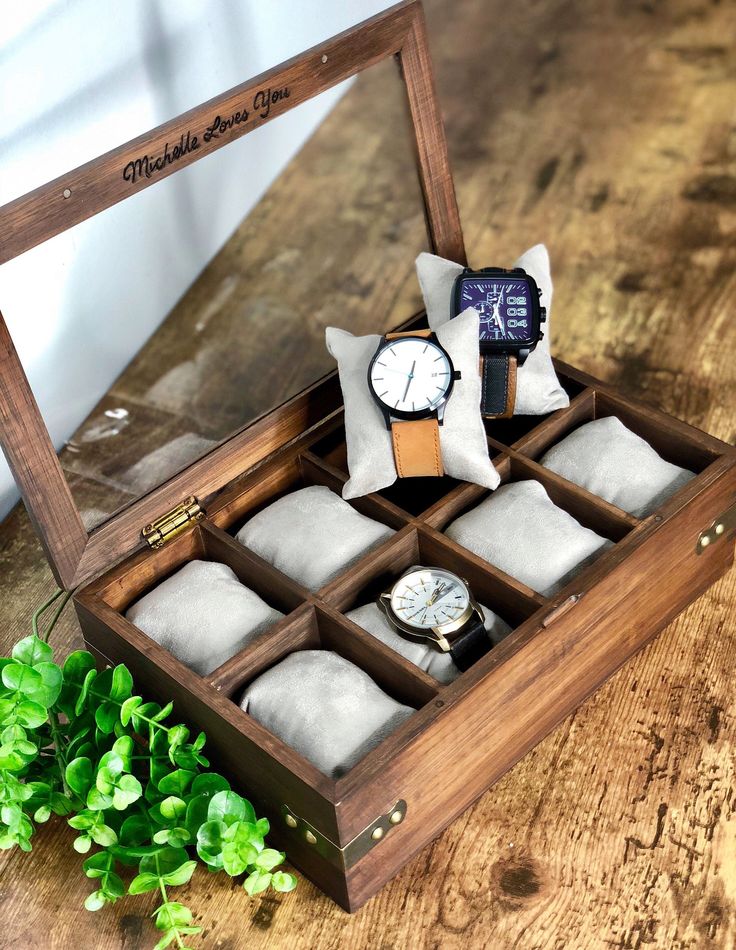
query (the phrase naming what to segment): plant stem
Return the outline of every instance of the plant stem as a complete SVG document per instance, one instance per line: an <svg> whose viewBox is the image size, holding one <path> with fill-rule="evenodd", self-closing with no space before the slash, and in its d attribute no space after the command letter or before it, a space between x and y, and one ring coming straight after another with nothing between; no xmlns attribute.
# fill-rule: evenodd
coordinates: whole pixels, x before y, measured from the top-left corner
<svg viewBox="0 0 736 950"><path fill-rule="evenodd" d="M67 783L65 775L66 767L66 759L62 743L62 738L57 714L51 709L49 709L49 719L53 743L59 764L59 769L64 793L67 797L72 798L73 794Z"/></svg>
<svg viewBox="0 0 736 950"><path fill-rule="evenodd" d="M64 592L59 590L57 595L63 595L59 606L55 612L43 636L43 640L47 642L66 605L72 596L72 592L70 591Z"/></svg>
<svg viewBox="0 0 736 950"><path fill-rule="evenodd" d="M35 611L32 617L32 631L34 635L39 636L38 627L38 622L42 614L62 595L63 591L59 588L49 600L48 600Z"/></svg>
<svg viewBox="0 0 736 950"><path fill-rule="evenodd" d="M154 856L155 859L156 871L159 883L159 888L163 898L164 904L168 904L168 897L165 885L161 875L159 857L157 852ZM180 933L177 926L173 924L172 929L175 931L177 946L182 949L184 946Z"/></svg>

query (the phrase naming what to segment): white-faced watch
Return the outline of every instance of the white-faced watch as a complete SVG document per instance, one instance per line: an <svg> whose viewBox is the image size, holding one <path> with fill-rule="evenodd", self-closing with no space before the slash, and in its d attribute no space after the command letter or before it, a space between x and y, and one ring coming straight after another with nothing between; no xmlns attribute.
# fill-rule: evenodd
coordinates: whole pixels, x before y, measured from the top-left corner
<svg viewBox="0 0 736 950"><path fill-rule="evenodd" d="M485 628L483 613L473 596L467 581L452 572L442 568L416 566L411 568L380 596L379 603L389 621L399 633L410 639L430 642L436 649L450 654L456 666L462 671L466 670L491 649L492 643Z"/></svg>

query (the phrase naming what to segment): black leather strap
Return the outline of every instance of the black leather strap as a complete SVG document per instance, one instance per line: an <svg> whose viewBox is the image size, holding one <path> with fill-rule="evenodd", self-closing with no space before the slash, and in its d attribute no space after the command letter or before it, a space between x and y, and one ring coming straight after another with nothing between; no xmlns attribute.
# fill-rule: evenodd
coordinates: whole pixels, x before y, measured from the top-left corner
<svg viewBox="0 0 736 950"><path fill-rule="evenodd" d="M455 665L463 672L467 670L483 656L487 654L492 647L492 643L481 619L476 616L472 625L457 638L451 645L450 654Z"/></svg>
<svg viewBox="0 0 736 950"><path fill-rule="evenodd" d="M506 413L509 396L510 374L510 359L508 354L499 353L495 354L481 354L481 380L482 384L481 399L481 411L483 415L493 417L502 415Z"/></svg>

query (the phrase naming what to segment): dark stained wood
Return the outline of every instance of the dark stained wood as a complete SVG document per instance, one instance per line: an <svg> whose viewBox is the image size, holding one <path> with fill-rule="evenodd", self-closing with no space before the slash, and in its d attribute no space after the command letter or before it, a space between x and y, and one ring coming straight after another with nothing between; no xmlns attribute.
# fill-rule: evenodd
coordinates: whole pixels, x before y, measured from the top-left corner
<svg viewBox="0 0 736 950"><path fill-rule="evenodd" d="M29 384L4 320L0 313L0 441L17 486L26 498L34 500L29 506L34 525L59 583L63 585L72 577L86 545L87 533L73 499Z"/></svg>

